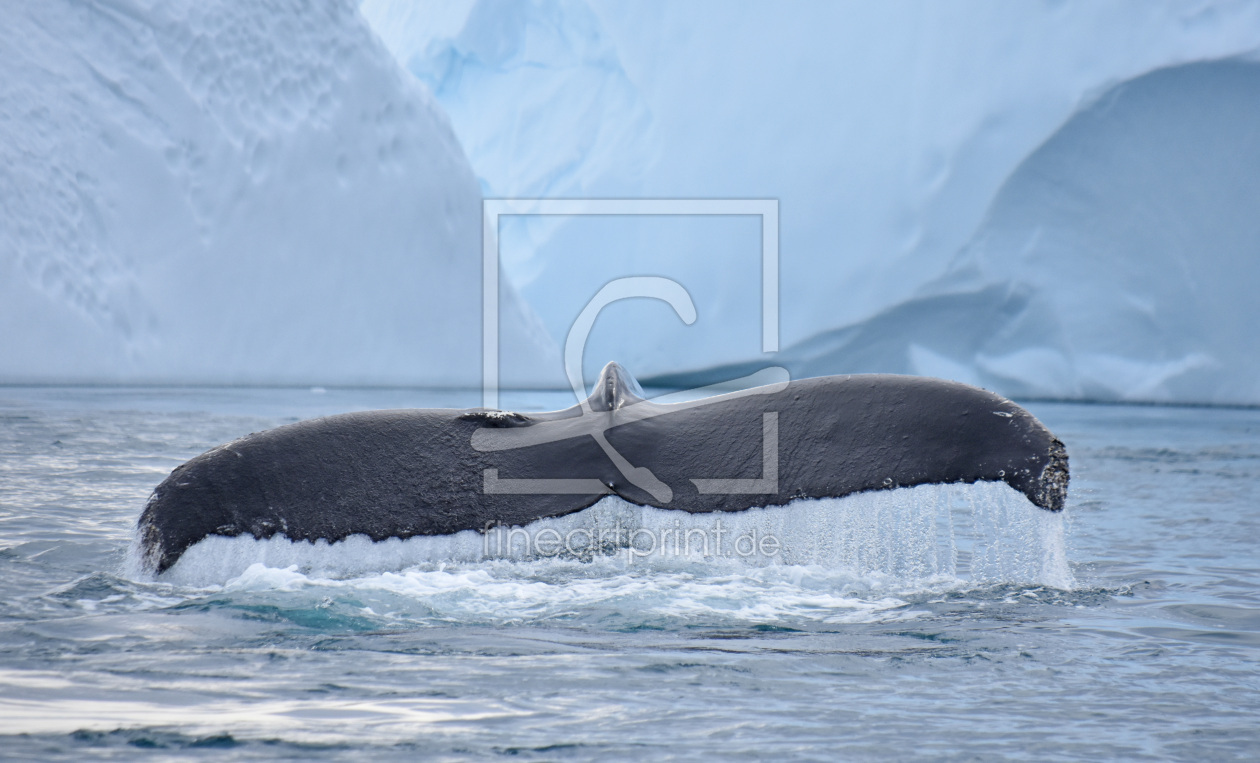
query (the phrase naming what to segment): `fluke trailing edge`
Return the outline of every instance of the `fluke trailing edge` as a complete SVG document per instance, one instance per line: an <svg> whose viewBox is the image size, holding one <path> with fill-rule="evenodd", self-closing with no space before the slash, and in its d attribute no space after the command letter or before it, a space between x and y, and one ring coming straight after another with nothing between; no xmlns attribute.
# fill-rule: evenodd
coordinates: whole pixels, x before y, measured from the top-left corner
<svg viewBox="0 0 1260 763"><path fill-rule="evenodd" d="M967 385L930 378L887 375L854 375L795 380L672 405L644 400L636 382L618 365L610 362L589 399L564 411L525 414L488 410L414 409L352 413L305 421L254 434L213 449L180 466L156 488L138 522L145 560L159 573L171 567L189 547L210 535L336 541L359 533L378 541L523 524L584 509L610 493L639 504L696 513L786 504L794 499L828 497L931 483L1004 481L1042 509L1057 511L1063 507L1069 480L1066 448L1033 415L1004 398Z"/></svg>

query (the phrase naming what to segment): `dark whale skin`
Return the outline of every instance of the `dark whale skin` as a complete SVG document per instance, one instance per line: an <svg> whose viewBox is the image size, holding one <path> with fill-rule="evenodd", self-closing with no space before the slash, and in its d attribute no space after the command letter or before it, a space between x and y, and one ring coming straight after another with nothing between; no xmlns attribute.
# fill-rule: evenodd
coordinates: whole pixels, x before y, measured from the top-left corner
<svg viewBox="0 0 1260 763"><path fill-rule="evenodd" d="M813 378L707 399L701 405L659 405L639 398L637 386L620 366L609 364L587 404L552 413L518 414L482 410L414 409L349 413L304 421L249 435L198 456L179 467L155 489L138 522L143 559L157 573L169 569L189 547L210 535L336 541L361 533L375 541L519 525L584 509L610 493L634 503L690 512L729 511L920 484L1003 481L1045 510L1061 511L1069 483L1065 446L1027 411L998 395L960 383L913 376L860 375ZM502 450L476 450L473 438L531 436L558 426L588 426L604 431L608 443L634 467L644 467L669 488L665 497L629 480L590 433ZM692 479L760 479L767 455L763 413L777 416L777 485L773 493L701 493ZM488 468L507 479L585 479L591 489L573 493L509 494L486 492Z"/></svg>

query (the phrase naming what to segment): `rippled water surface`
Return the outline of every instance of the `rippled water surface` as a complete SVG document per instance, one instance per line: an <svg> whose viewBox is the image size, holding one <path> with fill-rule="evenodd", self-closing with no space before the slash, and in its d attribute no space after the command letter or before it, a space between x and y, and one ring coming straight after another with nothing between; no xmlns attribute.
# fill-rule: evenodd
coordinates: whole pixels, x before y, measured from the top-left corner
<svg viewBox="0 0 1260 763"><path fill-rule="evenodd" d="M152 487L187 457L248 432L315 415L364 408L472 404L455 394L433 392L0 388L0 758L47 760L179 758L438 759L509 756L525 759L732 759L1077 758L1256 759L1260 749L1260 410L1034 404L1029 407L1068 444L1074 481L1064 516L1041 513L1004 487L926 488L732 517L733 529L781 536L785 549L769 560L695 554L640 556L626 548L549 557L488 553L481 537L378 546L359 540L325 547L242 540L205 545L160 581L138 574L129 554L134 522ZM673 516L610 502L556 527L560 533L617 522L660 530ZM538 394L531 408L561 407L565 398Z"/></svg>

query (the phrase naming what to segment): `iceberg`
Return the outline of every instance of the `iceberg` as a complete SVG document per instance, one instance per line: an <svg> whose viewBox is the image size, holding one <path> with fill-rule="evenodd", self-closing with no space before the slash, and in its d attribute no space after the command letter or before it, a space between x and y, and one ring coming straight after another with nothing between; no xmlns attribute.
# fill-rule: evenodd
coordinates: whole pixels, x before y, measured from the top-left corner
<svg viewBox="0 0 1260 763"><path fill-rule="evenodd" d="M779 204L779 347L776 355L761 352L761 221L755 217L506 216L499 231L501 379L506 386L566 386L557 348L590 298L615 277L669 277L686 287L699 317L691 326L652 300L618 301L594 324L585 356L589 378L610 358L642 368L647 381L686 386L777 363L800 375L873 371L930 374L986 386L1010 397L1260 404L1260 348L1254 337L1258 254L1260 5L1242 2L800 4L582 0L339 0L326 4L114 0L26 4L9 14L0 44L0 382L478 386L482 379L481 198L773 198Z"/></svg>
<svg viewBox="0 0 1260 763"><path fill-rule="evenodd" d="M798 376L871 370L941 376L1001 390L1015 397L1249 405L1260 402L1260 341L1256 337L1256 290L1260 283L1260 216L1255 215L1260 180L1260 62L1231 60L1171 66L1110 88L1072 117L1013 172L1000 190L978 230L942 276L922 286L915 295L867 319L815 335L781 352L778 360ZM719 378L750 372L748 362L656 377L655 384L715 383Z"/></svg>
<svg viewBox="0 0 1260 763"><path fill-rule="evenodd" d="M351 2L236 3L223 0L111 0L91 3L27 2L9 9L0 37L0 292L0 383L350 384L475 387L481 383L481 191L441 106L398 65ZM559 362L556 347L508 284L501 305L505 377L525 385Z"/></svg>
<svg viewBox="0 0 1260 763"><path fill-rule="evenodd" d="M554 340L561 341L585 301L612 277L657 274L682 282L694 299L700 320L685 327L664 307L647 301L616 305L590 336L588 376L609 358L635 365L656 383L691 384L775 363L802 374L884 371L942 375L1022 397L1260 404L1255 299L1260 240L1250 207L1260 166L1253 74L1260 35L1260 5L1231 2L793 4L577 0L469 0L454 4L365 0L362 10L396 58L446 106L486 195L496 197L771 198L780 200L781 353L763 356L758 341L759 252L755 220L528 219L502 228L502 266Z"/></svg>

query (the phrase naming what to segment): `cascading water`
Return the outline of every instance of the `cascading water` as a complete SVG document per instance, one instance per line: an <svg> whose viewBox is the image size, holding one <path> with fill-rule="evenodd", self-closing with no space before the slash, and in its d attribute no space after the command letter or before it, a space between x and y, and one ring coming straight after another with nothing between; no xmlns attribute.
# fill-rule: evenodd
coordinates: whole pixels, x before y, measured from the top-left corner
<svg viewBox="0 0 1260 763"><path fill-rule="evenodd" d="M418 568L474 570L493 567L498 575L536 575L548 565L577 576L682 571L696 577L737 574L763 568L801 567L902 591L925 587L1031 583L1069 590L1073 583L1065 552L1063 515L1041 510L1001 482L970 485L929 485L822 499L801 499L788 505L727 513L690 514L635 505L612 496L569 516L540 520L522 528L494 527L483 533L469 531L447 536L373 542L360 535L336 543L211 537L192 547L162 579L173 583L200 586L229 583L257 565L319 579L340 580Z"/></svg>

